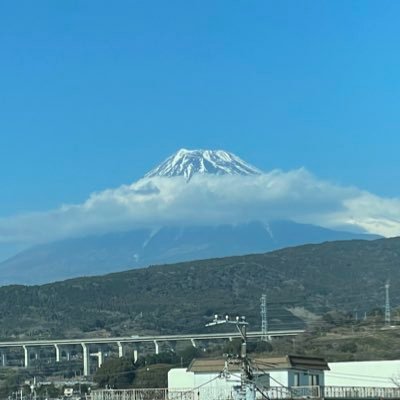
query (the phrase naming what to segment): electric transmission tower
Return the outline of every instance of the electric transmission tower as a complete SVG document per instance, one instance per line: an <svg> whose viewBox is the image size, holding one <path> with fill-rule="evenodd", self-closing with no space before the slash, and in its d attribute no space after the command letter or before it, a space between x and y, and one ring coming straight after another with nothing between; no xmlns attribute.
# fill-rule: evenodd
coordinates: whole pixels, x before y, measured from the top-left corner
<svg viewBox="0 0 400 400"><path fill-rule="evenodd" d="M268 330L267 309L267 296L266 294L262 294L260 301L260 305L261 309L260 314L261 312L261 334L262 332L261 340L263 341L267 341L268 339Z"/></svg>
<svg viewBox="0 0 400 400"><path fill-rule="evenodd" d="M385 285L385 293L386 297L385 306L385 325L390 326L391 324L391 313L390 306L389 289L390 285L388 280L387 283Z"/></svg>

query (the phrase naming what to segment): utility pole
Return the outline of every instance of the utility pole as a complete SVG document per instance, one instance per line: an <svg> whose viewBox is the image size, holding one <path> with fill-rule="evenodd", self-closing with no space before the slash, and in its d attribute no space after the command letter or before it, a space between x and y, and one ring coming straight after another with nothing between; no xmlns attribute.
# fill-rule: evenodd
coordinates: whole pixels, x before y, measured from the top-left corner
<svg viewBox="0 0 400 400"><path fill-rule="evenodd" d="M246 397L246 389L249 385L247 384L252 377L249 361L247 357L247 323L244 316L238 316L232 321L227 314L224 319L219 317L218 315L214 315L214 320L205 326L208 327L217 325L222 324L234 324L239 332L241 337L241 344L240 355L235 359L239 361L241 368L241 385L240 398L244 400ZM229 355L228 357L228 363L229 361Z"/></svg>
<svg viewBox="0 0 400 400"><path fill-rule="evenodd" d="M390 304L389 293L389 289L390 285L388 280L387 283L385 285L385 295L386 299L385 304L385 324L386 326L390 326L391 324L391 315Z"/></svg>

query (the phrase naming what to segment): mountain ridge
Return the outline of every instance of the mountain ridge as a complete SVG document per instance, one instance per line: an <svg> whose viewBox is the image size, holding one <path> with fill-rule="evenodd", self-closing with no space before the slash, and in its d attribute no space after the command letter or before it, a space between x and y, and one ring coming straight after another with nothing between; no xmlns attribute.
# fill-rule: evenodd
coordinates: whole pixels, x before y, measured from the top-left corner
<svg viewBox="0 0 400 400"><path fill-rule="evenodd" d="M342 239L375 239L379 236L335 231L311 225L294 223L290 221L271 221L267 224L254 221L246 224L211 226L168 226L157 229L142 229L63 240L34 247L24 251L9 259L0 263L0 284L39 284L82 276L89 276L120 271L131 268L138 268L156 264L163 264L218 257L222 257L264 252L307 243L317 243Z"/></svg>
<svg viewBox="0 0 400 400"><path fill-rule="evenodd" d="M281 211L273 212L268 201L269 192L280 192L279 184L275 186L264 182L263 172L233 154L223 150L194 150L180 149L152 170L136 183L93 195L80 209L74 222L80 225L79 216L84 220L94 210L93 215L86 223L91 227L93 216L101 217L108 212L108 201L111 208L127 218L129 230L118 232L122 225L103 224L97 228L89 228L90 236L65 239L40 245L26 250L0 263L0 284L38 284L85 275L92 275L151 265L265 252L289 246L345 239L375 239L377 235L358 234L324 228L309 224L301 224L288 220L269 220L273 214L281 217ZM259 189L259 184L266 190L252 204L251 200ZM57 223L51 226L56 232L59 228ZM257 183L252 190L252 176ZM68 227L71 221L67 219L63 222ZM207 185L221 180L217 185ZM192 179L196 174L200 179ZM100 231L106 234L95 235ZM96 207L100 210L96 215Z"/></svg>

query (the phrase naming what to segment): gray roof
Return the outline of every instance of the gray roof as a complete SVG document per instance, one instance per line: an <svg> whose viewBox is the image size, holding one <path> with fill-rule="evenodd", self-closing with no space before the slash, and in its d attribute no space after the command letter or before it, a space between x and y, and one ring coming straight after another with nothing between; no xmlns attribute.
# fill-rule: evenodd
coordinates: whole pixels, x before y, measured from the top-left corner
<svg viewBox="0 0 400 400"><path fill-rule="evenodd" d="M265 371L274 370L285 370L289 369L318 371L329 370L328 364L324 358L290 355L278 357L256 357L251 359L252 364ZM220 372L224 369L225 363L225 358L204 358L202 359L193 359L188 368L188 371L200 373L215 372ZM240 363L235 364L229 364L229 371L240 371Z"/></svg>

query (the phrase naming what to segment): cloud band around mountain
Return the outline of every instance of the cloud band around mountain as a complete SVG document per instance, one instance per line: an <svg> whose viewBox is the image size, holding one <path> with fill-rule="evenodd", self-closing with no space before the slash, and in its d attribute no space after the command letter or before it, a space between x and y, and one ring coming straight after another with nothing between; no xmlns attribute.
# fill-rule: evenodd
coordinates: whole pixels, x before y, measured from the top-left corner
<svg viewBox="0 0 400 400"><path fill-rule="evenodd" d="M47 212L31 213L0 219L0 243L21 243L32 244L91 234L145 227L154 227L173 224L198 225L218 225L228 223L238 223L253 220L289 219L297 222L314 224L330 228L337 228L374 233L389 237L400 235L400 199L383 198L354 187L344 187L318 179L303 168L286 172L276 170L263 174L250 176L212 175L195 175L188 183L183 176L144 178L132 184L92 194L84 203L76 205L64 205L58 209Z"/></svg>

